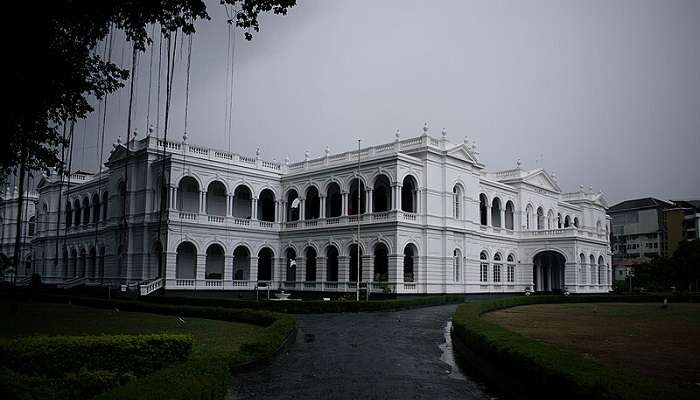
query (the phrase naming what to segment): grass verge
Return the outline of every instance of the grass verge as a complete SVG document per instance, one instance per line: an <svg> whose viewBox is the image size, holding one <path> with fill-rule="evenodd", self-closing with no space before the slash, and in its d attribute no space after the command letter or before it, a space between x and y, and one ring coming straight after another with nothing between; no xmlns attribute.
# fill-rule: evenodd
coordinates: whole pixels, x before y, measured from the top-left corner
<svg viewBox="0 0 700 400"><path fill-rule="evenodd" d="M522 305L549 303L620 302L650 302L663 300L650 296L525 296L460 305L454 315L452 336L456 349L465 349L486 364L482 377L510 397L518 398L621 399L657 400L661 398L692 399L697 398L697 393L674 387L667 387L648 379L641 379L627 371L612 370L576 352L565 350L553 345L531 339L506 329L497 324L481 318L482 314L490 311Z"/></svg>

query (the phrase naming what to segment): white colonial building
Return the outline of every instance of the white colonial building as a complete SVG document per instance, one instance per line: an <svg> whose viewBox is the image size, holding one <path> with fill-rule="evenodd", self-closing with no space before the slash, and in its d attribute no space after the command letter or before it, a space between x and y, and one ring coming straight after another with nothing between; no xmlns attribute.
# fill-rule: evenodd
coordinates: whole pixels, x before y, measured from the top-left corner
<svg viewBox="0 0 700 400"><path fill-rule="evenodd" d="M487 173L473 144L448 142L444 131L441 138L430 137L426 126L422 135L385 144L321 157L294 163L278 163L190 144L185 141L165 141L152 137L135 139L127 144L117 143L103 170L97 174L76 173L64 180L55 175L46 177L38 184L37 231L33 241L34 269L45 281L65 285L140 285L143 294L164 286L165 290L253 290L263 284L290 290L341 292L355 290L359 278L361 286L397 293L458 293L568 290L572 292L607 292L611 287L607 207L602 195L582 190L563 194L554 179L543 169L528 171L518 168Z"/></svg>

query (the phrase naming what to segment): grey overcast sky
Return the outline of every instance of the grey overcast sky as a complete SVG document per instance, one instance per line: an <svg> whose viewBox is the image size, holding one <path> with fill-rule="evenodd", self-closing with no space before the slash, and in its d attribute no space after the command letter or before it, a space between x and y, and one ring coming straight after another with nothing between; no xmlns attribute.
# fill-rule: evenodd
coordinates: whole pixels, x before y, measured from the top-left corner
<svg viewBox="0 0 700 400"><path fill-rule="evenodd" d="M321 155L327 144L333 153L353 149L359 137L366 145L392 141L397 128L404 137L417 136L426 120L435 137L445 128L451 141L475 140L488 170L513 168L520 157L525 168L543 167L556 173L564 191L574 191L582 184L604 192L611 204L628 198L650 196L675 199L700 198L700 0L625 0L439 1L302 0L284 17L271 15L261 18L261 31L249 43L237 32L233 73L234 81L231 151L252 155L260 145L263 158L301 160L307 149L312 157ZM188 131L190 142L226 150L230 143L225 127L227 36L226 13L216 0L208 2L212 21L199 23L193 43ZM97 138L98 119L93 116L76 127L74 165L94 172L98 163ZM186 53L177 52L169 138L182 141ZM105 159L118 134L125 138L128 90L109 98ZM145 134L150 53L141 55L134 125ZM156 113L157 50L151 80L151 119ZM113 59L129 64L129 47L115 41Z"/></svg>

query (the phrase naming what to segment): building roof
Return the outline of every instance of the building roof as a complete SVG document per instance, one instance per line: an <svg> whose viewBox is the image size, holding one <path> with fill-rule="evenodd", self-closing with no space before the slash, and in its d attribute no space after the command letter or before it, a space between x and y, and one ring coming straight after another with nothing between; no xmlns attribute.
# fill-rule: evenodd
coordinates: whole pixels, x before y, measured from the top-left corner
<svg viewBox="0 0 700 400"><path fill-rule="evenodd" d="M680 207L693 209L697 211L700 210L700 200L673 200L677 207Z"/></svg>
<svg viewBox="0 0 700 400"><path fill-rule="evenodd" d="M663 208L676 207L673 203L658 199L649 197L644 198L627 200L614 205L608 209L608 213L613 213L625 211L641 209L658 208Z"/></svg>

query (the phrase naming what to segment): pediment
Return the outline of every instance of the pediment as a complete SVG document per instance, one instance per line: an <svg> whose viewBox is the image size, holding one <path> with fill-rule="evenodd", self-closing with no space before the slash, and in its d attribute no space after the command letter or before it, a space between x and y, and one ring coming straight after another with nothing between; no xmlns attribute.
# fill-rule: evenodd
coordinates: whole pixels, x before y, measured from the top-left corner
<svg viewBox="0 0 700 400"><path fill-rule="evenodd" d="M558 193L562 192L560 188L554 180L544 170L541 169L534 171L523 179L523 182L553 192Z"/></svg>
<svg viewBox="0 0 700 400"><path fill-rule="evenodd" d="M468 146L464 144L460 144L452 148L447 151L447 155L457 158L472 164L478 167L480 164Z"/></svg>
<svg viewBox="0 0 700 400"><path fill-rule="evenodd" d="M112 151L107 161L107 163L111 163L118 160L123 158L126 154L126 148L124 145L120 144Z"/></svg>

